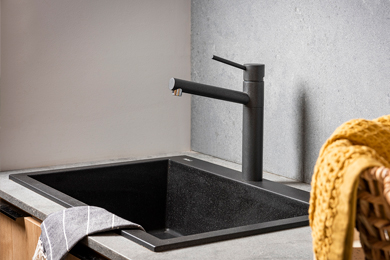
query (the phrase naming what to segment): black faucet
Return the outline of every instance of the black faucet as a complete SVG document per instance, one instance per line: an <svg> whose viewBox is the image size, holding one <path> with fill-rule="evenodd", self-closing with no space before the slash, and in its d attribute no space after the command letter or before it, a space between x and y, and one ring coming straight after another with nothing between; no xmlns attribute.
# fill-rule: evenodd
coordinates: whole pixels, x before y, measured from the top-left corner
<svg viewBox="0 0 390 260"><path fill-rule="evenodd" d="M243 92L226 89L179 79L171 78L169 82L169 87L172 91L173 95L177 96L181 96L182 92L192 94L243 104L243 127L242 150L242 169L243 179L250 181L262 181L263 169L263 125L264 103L264 77L265 65L261 64L246 64L242 65L213 55L213 59L238 68L243 69Z"/></svg>

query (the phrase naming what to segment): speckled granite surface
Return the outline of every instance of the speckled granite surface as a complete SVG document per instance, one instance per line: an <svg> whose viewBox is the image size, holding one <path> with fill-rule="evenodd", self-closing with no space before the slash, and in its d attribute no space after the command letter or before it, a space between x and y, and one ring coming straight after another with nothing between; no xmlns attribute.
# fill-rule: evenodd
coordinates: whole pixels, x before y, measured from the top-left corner
<svg viewBox="0 0 390 260"><path fill-rule="evenodd" d="M311 232L310 227L302 227L293 229L248 237L169 251L158 253L153 252L123 237L113 233L108 233L90 236L82 241L96 251L111 259L215 259L295 259L312 259ZM0 172L0 198L5 200L22 209L37 218L42 220L50 213L63 209L63 207L20 185L8 179L9 174L31 172L43 169L42 168L25 170L4 172ZM193 152L188 152L177 154L168 154L157 156L151 156L147 158L160 157L176 155L187 155L240 171L241 166L237 164L225 161L209 156ZM264 172L264 178L274 181L283 183L306 191L310 191L310 185L302 183L298 183L284 177L271 174ZM137 160L146 158L128 158L119 160L88 163L51 167L44 169L53 169L68 168L89 165L105 164L113 162Z"/></svg>

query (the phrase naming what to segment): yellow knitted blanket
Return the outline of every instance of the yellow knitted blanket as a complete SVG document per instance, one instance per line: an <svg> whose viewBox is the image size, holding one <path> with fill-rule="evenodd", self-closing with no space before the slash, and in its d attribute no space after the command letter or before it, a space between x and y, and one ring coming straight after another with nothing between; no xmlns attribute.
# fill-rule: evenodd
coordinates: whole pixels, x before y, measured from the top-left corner
<svg viewBox="0 0 390 260"><path fill-rule="evenodd" d="M390 167L390 114L374 120L355 119L345 123L336 129L332 135L321 148L312 179L312 188L310 200L309 217L312 234L314 255L317 260L349 260L351 257L356 208L357 190L359 174L368 167L379 166Z"/></svg>

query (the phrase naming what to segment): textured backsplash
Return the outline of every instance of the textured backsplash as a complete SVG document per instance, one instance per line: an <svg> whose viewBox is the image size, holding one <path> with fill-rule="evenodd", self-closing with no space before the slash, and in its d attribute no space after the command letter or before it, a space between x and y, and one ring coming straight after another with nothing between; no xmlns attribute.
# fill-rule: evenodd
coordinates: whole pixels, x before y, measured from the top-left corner
<svg viewBox="0 0 390 260"><path fill-rule="evenodd" d="M325 141L340 124L353 118L363 118L372 119L390 112L390 1L295 1L254 0L242 1L228 0L224 1L204 0L192 0L192 38L191 43L192 81L238 90L242 90L242 71L211 60L213 54L242 63L262 63L266 65L265 92L264 170L291 178L310 182L313 169L319 150ZM242 113L242 105L193 96L192 107L191 149L235 162L241 163Z"/></svg>

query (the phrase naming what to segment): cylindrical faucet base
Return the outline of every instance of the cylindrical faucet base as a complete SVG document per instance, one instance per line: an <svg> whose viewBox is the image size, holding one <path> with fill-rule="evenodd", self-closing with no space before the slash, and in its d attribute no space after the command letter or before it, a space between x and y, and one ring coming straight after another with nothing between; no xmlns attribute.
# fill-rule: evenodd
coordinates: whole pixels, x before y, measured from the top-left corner
<svg viewBox="0 0 390 260"><path fill-rule="evenodd" d="M263 139L264 95L264 82L244 81L244 92L250 96L251 102L243 107L243 129L242 152L242 167L243 179L251 181L262 181L263 169Z"/></svg>

